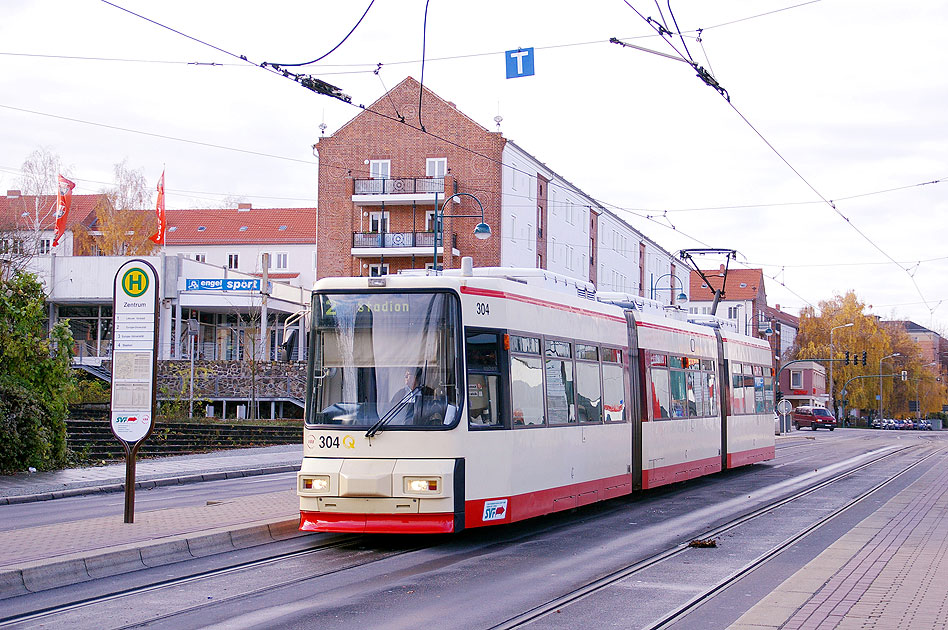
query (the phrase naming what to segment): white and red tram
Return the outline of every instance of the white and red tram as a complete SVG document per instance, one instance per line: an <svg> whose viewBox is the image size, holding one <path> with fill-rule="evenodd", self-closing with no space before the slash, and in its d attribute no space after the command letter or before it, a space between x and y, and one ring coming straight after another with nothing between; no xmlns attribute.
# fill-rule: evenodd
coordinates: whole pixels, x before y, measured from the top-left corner
<svg viewBox="0 0 948 630"><path fill-rule="evenodd" d="M647 302L609 303L595 300L582 284L535 270L469 269L457 275L401 275L378 278L331 278L318 281L314 292L304 436L304 455L297 485L303 531L443 533L522 520L774 457L772 353L766 341L665 315L660 308L646 309Z"/></svg>

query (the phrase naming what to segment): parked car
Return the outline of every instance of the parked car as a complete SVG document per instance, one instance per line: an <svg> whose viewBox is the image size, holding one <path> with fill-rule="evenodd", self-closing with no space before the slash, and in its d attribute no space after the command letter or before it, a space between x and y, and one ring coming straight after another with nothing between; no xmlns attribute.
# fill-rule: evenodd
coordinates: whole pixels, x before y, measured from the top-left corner
<svg viewBox="0 0 948 630"><path fill-rule="evenodd" d="M835 430L837 424L835 418L825 408L805 406L795 408L792 415L792 421L797 430L799 430L804 427L808 427L815 431L819 427L827 428L831 431Z"/></svg>
<svg viewBox="0 0 948 630"><path fill-rule="evenodd" d="M884 419L878 418L876 418L871 421L871 428L876 429L880 429L884 428Z"/></svg>
<svg viewBox="0 0 948 630"><path fill-rule="evenodd" d="M933 429L931 422L926 419L924 420L920 420L917 429L922 430L932 431Z"/></svg>

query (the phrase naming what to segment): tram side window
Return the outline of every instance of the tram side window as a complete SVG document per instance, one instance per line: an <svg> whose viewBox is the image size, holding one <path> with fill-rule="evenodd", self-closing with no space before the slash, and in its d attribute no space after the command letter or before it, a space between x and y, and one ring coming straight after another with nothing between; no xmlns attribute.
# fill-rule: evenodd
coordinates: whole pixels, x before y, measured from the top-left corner
<svg viewBox="0 0 948 630"><path fill-rule="evenodd" d="M602 400L599 355L598 347L584 344L576 344L576 387L577 409L579 422L586 423L600 423L602 419Z"/></svg>
<svg viewBox="0 0 948 630"><path fill-rule="evenodd" d="M667 360L665 355L650 354L650 375L651 387L650 396L651 416L653 420L664 419L671 417L669 411L670 386L669 381L669 371L662 366L666 365Z"/></svg>
<svg viewBox="0 0 948 630"><path fill-rule="evenodd" d="M709 402L709 416L717 416L717 393L716 378L715 374L712 372L707 374L707 390Z"/></svg>
<svg viewBox="0 0 948 630"><path fill-rule="evenodd" d="M574 398L574 380L572 354L572 344L564 341L546 340L545 374L546 380L546 399L549 416L549 424L558 425L577 422Z"/></svg>
<svg viewBox="0 0 948 630"><path fill-rule="evenodd" d="M624 401L625 397L623 371L621 364L621 350L602 348L602 362L603 404L604 418L606 422L625 422L625 408Z"/></svg>
<svg viewBox="0 0 948 630"><path fill-rule="evenodd" d="M510 350L511 406L514 426L540 426L545 424L544 412L543 369L539 338L510 335Z"/></svg>
<svg viewBox="0 0 948 630"><path fill-rule="evenodd" d="M731 396L732 410L733 415L744 414L744 385L743 368L741 363L732 362L731 376L732 386Z"/></svg>
<svg viewBox="0 0 948 630"><path fill-rule="evenodd" d="M752 414L756 412L756 397L755 378L752 372L753 367L745 364L743 380L745 398L744 405L744 414Z"/></svg>
<svg viewBox="0 0 948 630"><path fill-rule="evenodd" d="M500 392L499 339L497 333L475 332L468 332L466 339L467 345L468 401L469 424L473 427L495 427L503 425L500 410Z"/></svg>

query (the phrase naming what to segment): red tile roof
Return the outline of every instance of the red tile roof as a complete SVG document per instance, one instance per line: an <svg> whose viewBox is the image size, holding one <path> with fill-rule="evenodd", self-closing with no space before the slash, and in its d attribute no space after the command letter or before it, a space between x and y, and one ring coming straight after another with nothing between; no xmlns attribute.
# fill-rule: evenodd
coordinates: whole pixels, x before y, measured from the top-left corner
<svg viewBox="0 0 948 630"><path fill-rule="evenodd" d="M725 289L725 300L751 300L765 296L762 269L740 269L732 268L727 271L727 284ZM691 271L690 280L690 301L711 301L714 297L714 290L721 287L724 279L719 276L719 270L703 270L704 274L711 280L710 288L696 271Z"/></svg>
<svg viewBox="0 0 948 630"><path fill-rule="evenodd" d="M39 201L39 216L42 230L53 230L55 220L53 208L56 202L56 195L18 195L14 196L2 195L0 199L0 229L6 230L27 228L32 229L32 221L36 214L36 202ZM83 195L73 194L69 214L67 221L67 230L80 223L88 227L95 218L95 209L98 203L108 204L107 198L105 194ZM29 217L21 217L24 212L28 213Z"/></svg>
<svg viewBox="0 0 948 630"><path fill-rule="evenodd" d="M766 306L762 309L765 320L772 320L779 321L795 329L799 329L799 317L795 316L773 307Z"/></svg>
<svg viewBox="0 0 948 630"><path fill-rule="evenodd" d="M168 226L166 241L168 245L245 244L270 243L298 243L303 244L316 242L316 208L256 208L242 210L232 209L170 209L166 211Z"/></svg>

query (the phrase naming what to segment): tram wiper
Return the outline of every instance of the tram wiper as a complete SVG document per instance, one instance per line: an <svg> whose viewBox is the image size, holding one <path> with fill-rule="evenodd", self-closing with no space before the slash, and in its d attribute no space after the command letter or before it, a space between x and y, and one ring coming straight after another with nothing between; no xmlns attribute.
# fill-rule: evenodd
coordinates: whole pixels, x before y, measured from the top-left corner
<svg viewBox="0 0 948 630"><path fill-rule="evenodd" d="M409 392L367 430L365 437L372 437L381 430L383 426L392 420L397 414L401 410L410 402L414 400L415 396L421 392L420 387L416 387Z"/></svg>

